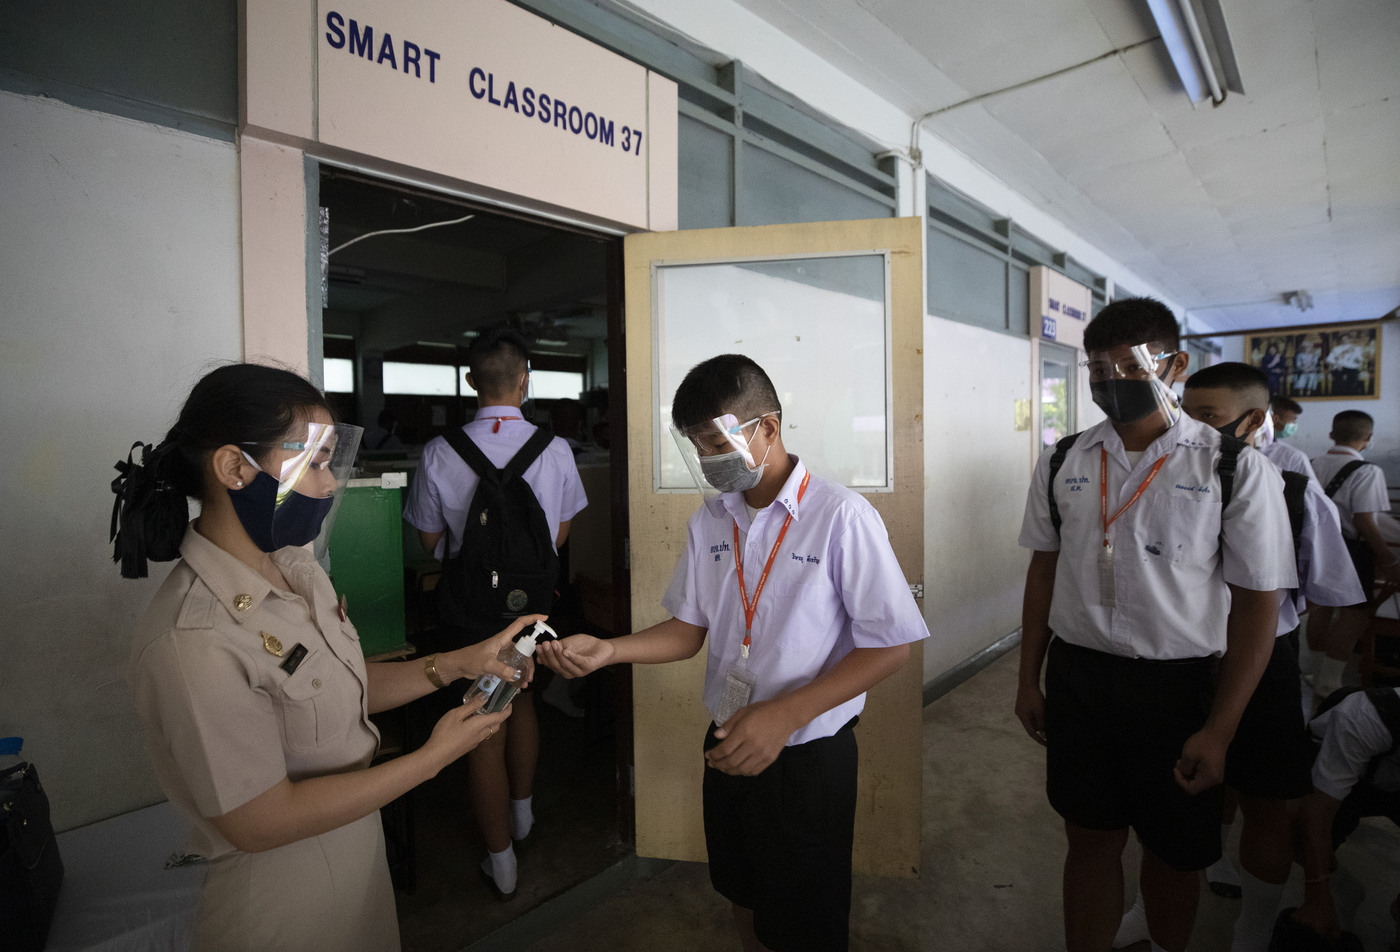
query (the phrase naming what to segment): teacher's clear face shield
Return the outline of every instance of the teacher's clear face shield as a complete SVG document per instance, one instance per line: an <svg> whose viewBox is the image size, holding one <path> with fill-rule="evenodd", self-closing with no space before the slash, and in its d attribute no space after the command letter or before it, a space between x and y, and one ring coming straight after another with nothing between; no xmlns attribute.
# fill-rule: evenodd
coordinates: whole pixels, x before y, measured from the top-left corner
<svg viewBox="0 0 1400 952"><path fill-rule="evenodd" d="M670 431L689 472L697 487L707 499L721 493L747 490L757 485L766 469L768 453L772 444L761 437L762 423L765 418L778 416L777 411L771 411L741 422L734 414L725 414L698 424L681 428L671 425Z"/></svg>
<svg viewBox="0 0 1400 952"><path fill-rule="evenodd" d="M1092 352L1082 364L1088 371L1091 394L1094 401L1109 418L1120 423L1132 423L1158 412L1169 423L1174 423L1180 415L1180 399L1166 381L1172 362L1178 351L1168 349L1156 341Z"/></svg>
<svg viewBox="0 0 1400 952"><path fill-rule="evenodd" d="M339 502L353 472L355 460L364 430L359 426L324 422L307 422L293 426L281 442L246 444L245 454L261 471L254 484L263 483L263 476L276 481L275 490L258 492L271 496L271 522L269 529L272 540L289 544L303 544L314 539L317 558L324 555ZM310 533L311 539L301 538Z"/></svg>

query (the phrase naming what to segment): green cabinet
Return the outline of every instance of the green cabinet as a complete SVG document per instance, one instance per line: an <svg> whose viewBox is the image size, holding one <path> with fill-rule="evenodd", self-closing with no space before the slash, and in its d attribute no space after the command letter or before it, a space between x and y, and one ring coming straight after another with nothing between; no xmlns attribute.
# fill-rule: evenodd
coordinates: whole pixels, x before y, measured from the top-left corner
<svg viewBox="0 0 1400 952"><path fill-rule="evenodd" d="M384 477L352 479L344 491L328 542L329 572L336 593L345 597L348 615L360 634L363 654L372 656L406 650L402 508L403 474L388 474Z"/></svg>

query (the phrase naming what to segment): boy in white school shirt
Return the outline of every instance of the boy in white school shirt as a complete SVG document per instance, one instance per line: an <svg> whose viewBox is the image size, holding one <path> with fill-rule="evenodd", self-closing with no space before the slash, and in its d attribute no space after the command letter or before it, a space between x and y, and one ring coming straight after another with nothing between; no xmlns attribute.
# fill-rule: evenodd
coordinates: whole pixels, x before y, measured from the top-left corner
<svg viewBox="0 0 1400 952"><path fill-rule="evenodd" d="M1238 449L1229 503L1221 506L1221 433L1184 415L1169 385L1187 369L1175 318L1163 304L1141 298L1114 301L1085 330L1091 394L1110 419L1081 433L1064 456L1050 496L1051 447L1042 454L1029 490L1020 544L1034 550L1027 574L1016 712L1030 736L1047 746L1047 794L1064 820L1068 841L1063 890L1066 944L1069 952L1109 952L1123 912L1122 854L1130 827L1144 847L1140 887L1154 949L1182 952L1190 938L1198 900L1198 873L1220 857L1219 823L1226 750L1273 647L1279 591L1297 585L1279 472L1250 447ZM1057 531L1050 499L1054 498L1061 522Z"/></svg>
<svg viewBox="0 0 1400 952"><path fill-rule="evenodd" d="M1379 466L1365 461L1362 452L1370 445L1374 428L1373 417L1361 411L1349 410L1335 414L1330 435L1335 444L1324 454L1311 461L1320 483L1339 511L1346 544L1363 589L1364 600L1339 610L1334 621L1327 612L1310 616L1308 640L1312 649L1325 652L1315 674L1314 691L1321 699L1339 687L1350 657L1370 618L1369 603L1373 597L1377 576L1392 584L1400 584L1400 558L1387 543L1379 522L1389 518L1390 505L1384 472Z"/></svg>
<svg viewBox="0 0 1400 952"><path fill-rule="evenodd" d="M1309 604L1340 606L1361 600L1361 588L1344 546L1338 513L1315 480L1300 472L1295 531L1299 585L1297 590L1283 593L1272 656L1246 708L1226 758L1226 783L1237 793L1244 820L1240 843L1241 912L1236 922L1231 952L1266 952L1282 895L1293 864L1293 835L1288 803L1310 793L1312 751L1306 740L1303 713L1298 702L1299 667L1298 614ZM1224 362L1195 372L1186 383L1182 409L1193 419L1219 429L1222 434L1246 440L1260 436L1269 404L1266 375L1259 369L1240 362Z"/></svg>
<svg viewBox="0 0 1400 952"><path fill-rule="evenodd" d="M580 634L540 647L537 658L565 676L579 676L611 663L659 663L692 657L709 641L703 701L714 719L705 741L704 818L712 884L730 901L744 950L811 952L847 949L857 758L853 729L868 691L906 661L910 643L929 636L878 514L863 496L812 473L782 445L781 407L770 379L754 361L741 355L720 355L691 368L677 390L671 411L678 443L693 473L721 494L707 498L688 523L687 540L663 604L673 617L642 632L604 641Z"/></svg>

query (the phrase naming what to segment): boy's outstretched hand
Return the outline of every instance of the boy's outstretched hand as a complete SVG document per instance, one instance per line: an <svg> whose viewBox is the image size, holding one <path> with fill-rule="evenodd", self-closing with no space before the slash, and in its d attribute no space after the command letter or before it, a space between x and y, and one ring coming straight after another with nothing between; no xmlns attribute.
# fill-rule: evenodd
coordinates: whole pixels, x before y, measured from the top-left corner
<svg viewBox="0 0 1400 952"><path fill-rule="evenodd" d="M581 677L609 664L614 654L614 647L609 641L582 634L578 634L555 641L548 641L536 647L535 657L542 663L559 674L569 678Z"/></svg>

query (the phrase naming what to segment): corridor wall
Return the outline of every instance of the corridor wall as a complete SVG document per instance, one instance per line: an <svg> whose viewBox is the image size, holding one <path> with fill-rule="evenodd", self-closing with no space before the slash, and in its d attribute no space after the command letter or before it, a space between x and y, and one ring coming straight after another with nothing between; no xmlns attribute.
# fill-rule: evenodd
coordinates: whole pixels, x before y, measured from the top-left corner
<svg viewBox="0 0 1400 952"><path fill-rule="evenodd" d="M40 99L0 92L0 146L5 156L0 188L0 285L0 406L5 407L5 453L0 455L0 478L11 502L0 509L0 602L5 616L4 663L0 665L0 735L21 735L47 784L56 829L66 829L164 800L154 780L123 675L135 621L171 565L154 563L148 580L121 580L108 540L113 464L137 440L159 442L195 379L218 361L237 358L241 351L236 150L233 144Z"/></svg>

